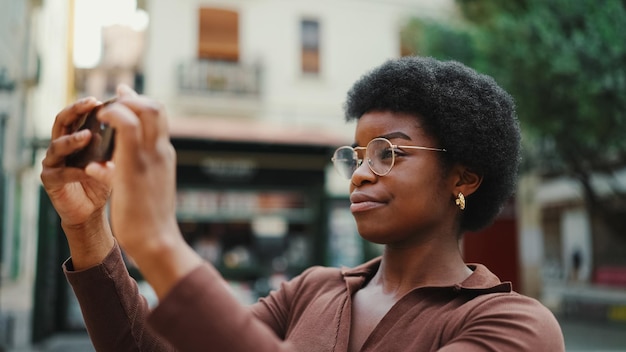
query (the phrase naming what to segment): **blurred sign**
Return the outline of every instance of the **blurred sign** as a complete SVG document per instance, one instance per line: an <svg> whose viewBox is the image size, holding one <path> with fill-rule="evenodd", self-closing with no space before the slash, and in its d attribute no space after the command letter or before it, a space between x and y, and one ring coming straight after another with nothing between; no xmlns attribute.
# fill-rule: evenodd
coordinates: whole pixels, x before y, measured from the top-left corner
<svg viewBox="0 0 626 352"><path fill-rule="evenodd" d="M255 161L248 159L217 158L213 157L211 158L206 158L201 161L201 167L209 175L219 178L227 178L248 179L253 175L257 168Z"/></svg>

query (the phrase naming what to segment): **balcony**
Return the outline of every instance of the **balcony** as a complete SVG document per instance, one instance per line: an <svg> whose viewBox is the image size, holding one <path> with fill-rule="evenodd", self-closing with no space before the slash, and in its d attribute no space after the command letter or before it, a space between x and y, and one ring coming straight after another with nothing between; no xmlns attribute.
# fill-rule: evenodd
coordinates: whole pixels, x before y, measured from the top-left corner
<svg viewBox="0 0 626 352"><path fill-rule="evenodd" d="M177 105L180 111L187 115L252 116L257 112L260 106L261 84L261 76L262 70L260 65L253 64L247 65L234 62L207 60L194 60L182 63L178 67L178 88Z"/></svg>

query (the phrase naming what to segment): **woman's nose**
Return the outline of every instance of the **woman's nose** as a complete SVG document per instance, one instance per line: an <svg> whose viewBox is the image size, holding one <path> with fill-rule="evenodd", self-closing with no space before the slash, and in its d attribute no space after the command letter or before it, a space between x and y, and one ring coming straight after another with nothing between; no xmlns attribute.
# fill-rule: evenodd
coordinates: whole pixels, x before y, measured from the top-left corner
<svg viewBox="0 0 626 352"><path fill-rule="evenodd" d="M378 176L371 170L369 165L369 161L366 157L361 164L356 169L352 175L351 182L352 186L358 187L368 182L375 182Z"/></svg>

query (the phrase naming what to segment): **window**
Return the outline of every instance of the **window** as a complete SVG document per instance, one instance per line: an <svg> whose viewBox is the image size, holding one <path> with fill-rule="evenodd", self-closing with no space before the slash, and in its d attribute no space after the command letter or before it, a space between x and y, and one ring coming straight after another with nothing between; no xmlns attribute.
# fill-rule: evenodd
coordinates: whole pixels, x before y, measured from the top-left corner
<svg viewBox="0 0 626 352"><path fill-rule="evenodd" d="M239 36L238 13L234 11L212 8L201 8L199 14L199 31L198 58L232 61L237 62L239 59Z"/></svg>
<svg viewBox="0 0 626 352"><path fill-rule="evenodd" d="M320 36L319 21L306 19L301 21L301 45L302 49L301 56L301 62L302 72L305 73L318 74L320 71Z"/></svg>
<svg viewBox="0 0 626 352"><path fill-rule="evenodd" d="M181 231L185 239L202 258L211 263L220 271L241 303L250 304L267 295L270 290L277 289L280 282L299 274L316 261L316 240L314 233L317 220L314 213L316 205L307 193L299 191L267 190L255 190L182 188L177 191L177 215Z"/></svg>

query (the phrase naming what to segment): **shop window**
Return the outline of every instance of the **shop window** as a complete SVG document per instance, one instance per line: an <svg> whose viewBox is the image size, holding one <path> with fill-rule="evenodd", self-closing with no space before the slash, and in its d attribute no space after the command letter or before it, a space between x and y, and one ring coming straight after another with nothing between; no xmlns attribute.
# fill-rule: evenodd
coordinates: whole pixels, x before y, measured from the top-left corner
<svg viewBox="0 0 626 352"><path fill-rule="evenodd" d="M204 59L209 59L230 61L237 62L239 59L239 34L238 13L234 11L212 8L201 8L199 12L199 30L198 57Z"/></svg>
<svg viewBox="0 0 626 352"><path fill-rule="evenodd" d="M301 67L303 73L312 74L318 74L320 71L320 26L318 21L307 19L301 21Z"/></svg>
<svg viewBox="0 0 626 352"><path fill-rule="evenodd" d="M272 290L278 288L280 283L300 273L314 262L313 228L315 220L310 199L306 194L294 191L254 191L191 189L180 189L177 194L177 212L180 228L186 240L202 258L214 265L228 282L237 298L243 303L252 303Z"/></svg>

